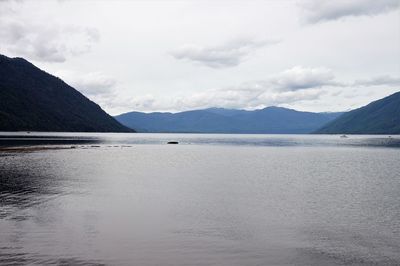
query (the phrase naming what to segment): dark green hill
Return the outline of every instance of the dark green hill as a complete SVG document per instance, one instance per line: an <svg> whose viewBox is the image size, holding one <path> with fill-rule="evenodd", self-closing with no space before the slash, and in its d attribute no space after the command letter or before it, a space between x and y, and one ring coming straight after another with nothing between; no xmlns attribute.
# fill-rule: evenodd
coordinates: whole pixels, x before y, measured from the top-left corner
<svg viewBox="0 0 400 266"><path fill-rule="evenodd" d="M316 131L316 133L323 134L400 134L400 92L396 93L384 98L373 102L367 105L344 114L335 120L322 127L322 128Z"/></svg>
<svg viewBox="0 0 400 266"><path fill-rule="evenodd" d="M22 58L9 58L0 54L0 131L43 131L88 132L130 132L134 131L122 125L104 111L95 103L88 99L79 92L58 78L51 75L41 70Z"/></svg>

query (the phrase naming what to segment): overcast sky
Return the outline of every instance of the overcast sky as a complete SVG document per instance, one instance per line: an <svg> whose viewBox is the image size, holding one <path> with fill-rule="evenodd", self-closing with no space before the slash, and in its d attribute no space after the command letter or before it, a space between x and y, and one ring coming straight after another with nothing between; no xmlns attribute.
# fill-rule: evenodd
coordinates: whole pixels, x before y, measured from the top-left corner
<svg viewBox="0 0 400 266"><path fill-rule="evenodd" d="M12 57L23 57L48 72L61 78L114 115L129 111L179 111L212 107L255 109L275 105L308 111L343 111L356 108L400 90L400 0L336 0L278 1L234 0L138 1L86 1L62 0L56 1L0 0L0 53Z"/></svg>

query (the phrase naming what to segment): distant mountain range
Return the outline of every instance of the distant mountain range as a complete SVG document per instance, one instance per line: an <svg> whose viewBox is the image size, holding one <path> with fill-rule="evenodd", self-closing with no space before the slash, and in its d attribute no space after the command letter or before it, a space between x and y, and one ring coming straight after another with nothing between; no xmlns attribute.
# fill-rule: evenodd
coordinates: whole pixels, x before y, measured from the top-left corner
<svg viewBox="0 0 400 266"><path fill-rule="evenodd" d="M346 113L335 120L327 124L315 132L321 134L400 134L400 91L389 96L371 103L365 106Z"/></svg>
<svg viewBox="0 0 400 266"><path fill-rule="evenodd" d="M104 111L95 103L88 99L79 92L58 78L51 75L41 70L22 58L9 58L0 54L0 131L54 131L77 132L133 132L133 130L122 125Z"/></svg>
<svg viewBox="0 0 400 266"><path fill-rule="evenodd" d="M139 132L174 132L197 133L255 133L278 134L300 134L313 132L342 114L343 113L322 113L302 112L290 109L279 107L268 107L263 109L251 111L231 109L213 108L175 113L151 113L131 112L119 115L115 117L120 123L128 127L134 128Z"/></svg>

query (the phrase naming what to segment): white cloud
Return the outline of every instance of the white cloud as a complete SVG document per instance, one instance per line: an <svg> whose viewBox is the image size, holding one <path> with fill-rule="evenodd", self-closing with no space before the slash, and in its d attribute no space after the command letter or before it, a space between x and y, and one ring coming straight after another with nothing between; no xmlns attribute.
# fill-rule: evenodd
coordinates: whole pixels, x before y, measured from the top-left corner
<svg viewBox="0 0 400 266"><path fill-rule="evenodd" d="M93 28L70 25L59 25L51 23L37 23L18 16L18 2L10 1L3 1L0 4L1 9L9 11L3 13L0 19L0 51L10 54L14 56L24 57L31 60L46 62L64 62L69 56L77 56L89 52L94 44L99 41L100 35L97 29Z"/></svg>
<svg viewBox="0 0 400 266"><path fill-rule="evenodd" d="M61 71L56 74L70 85L88 97L109 95L114 93L114 89L117 83L117 82L114 78L104 74L100 72L94 72L83 74L78 74L72 71Z"/></svg>
<svg viewBox="0 0 400 266"><path fill-rule="evenodd" d="M265 108L266 106L288 104L304 101L311 101L317 99L326 92L321 88L329 86L331 87L339 84L334 81L334 76L330 70L325 68L308 68L297 66L272 76L264 80L242 83L241 85L215 89L209 89L183 96L171 98L157 98L152 95L148 95L126 99L115 99L115 102L108 102L110 107L125 107L125 110L152 111L156 110L161 111L177 111L215 107L249 109Z"/></svg>
<svg viewBox="0 0 400 266"><path fill-rule="evenodd" d="M130 98L123 98L117 99L118 105L117 103L117 107L124 108L129 108L129 110L153 110L153 108L164 109L164 108L168 109L172 106L167 106L159 99L157 100L154 96L150 94L145 94L147 95L142 95ZM108 103L112 106L116 106L114 102L112 102Z"/></svg>
<svg viewBox="0 0 400 266"><path fill-rule="evenodd" d="M298 102L309 101L313 101L319 99L320 96L326 93L326 91L319 89L304 89L300 90L294 91L289 91L278 93L270 93L266 92L259 96L261 102L262 101L263 105L267 106L272 105L290 104Z"/></svg>
<svg viewBox="0 0 400 266"><path fill-rule="evenodd" d="M289 104L300 101L314 100L320 97L325 91L314 89L310 90L302 89L304 90L282 92L270 90L266 88L261 87L257 89L249 87L251 88L238 88L210 90L184 97L181 98L176 101L175 106L178 106L182 110L199 109L211 107L236 108L239 109L256 109L274 105Z"/></svg>
<svg viewBox="0 0 400 266"><path fill-rule="evenodd" d="M181 60L186 60L203 65L213 68L224 68L237 66L241 63L251 54L256 50L269 45L279 42L277 39L263 40L255 40L247 38L243 38L234 40L219 46L209 47L191 44L185 45L171 52L171 55L175 58Z"/></svg>
<svg viewBox="0 0 400 266"><path fill-rule="evenodd" d="M182 109L204 108L211 107L242 108L249 109L261 108L272 105L287 104L300 101L314 100L320 97L325 91L320 88L328 86L337 86L338 83L334 81L334 76L331 70L324 68L308 68L297 66L272 76L261 81L247 82L240 85L227 88L210 90L194 94L187 97L183 97L174 104Z"/></svg>
<svg viewBox="0 0 400 266"><path fill-rule="evenodd" d="M387 75L381 75L383 76L372 77L374 78L357 80L352 84L355 86L400 86L400 77L394 77Z"/></svg>
<svg viewBox="0 0 400 266"><path fill-rule="evenodd" d="M330 105L335 105L335 111L342 111L346 109L358 107L368 103L364 98L376 99L382 86L396 86L400 85L400 78L388 76L379 76L368 79L357 80L353 82L343 82L337 81L332 70L324 67L311 67L295 66L281 72L269 76L262 80L246 82L236 85L227 87L211 89L205 89L194 93L172 97L157 97L151 94L147 94L134 97L125 97L115 96L115 98L103 103L116 114L128 111L142 111L146 112L155 111L170 111L174 112L186 110L201 109L212 107L216 107L242 109L246 109L250 110L264 108L268 106L282 106L300 109L299 106L316 106L322 111L328 111ZM323 99L338 99L336 103L326 104ZM350 104L352 98L360 98L361 100L353 104ZM366 88L372 86L380 86L379 90ZM340 106L341 101L346 102L347 108Z"/></svg>
<svg viewBox="0 0 400 266"><path fill-rule="evenodd" d="M300 66L295 66L276 75L267 80L267 83L279 90L284 91L293 91L303 89L311 88L315 88L330 85L335 86L339 84L334 80L334 75L330 69L320 67L316 68L308 68Z"/></svg>
<svg viewBox="0 0 400 266"><path fill-rule="evenodd" d="M399 7L400 5L400 0L306 0L300 2L298 4L302 11L303 19L306 23L316 23L324 21L335 20L346 17L353 16L373 16L388 12Z"/></svg>
<svg viewBox="0 0 400 266"><path fill-rule="evenodd" d="M153 111L169 111L174 112L188 110L202 109L212 107L216 107L242 109L246 109L250 110L263 108L269 106L293 104L297 102L317 100L321 95L325 94L325 91L317 89L302 90L285 92L266 91L261 89L247 88L233 88L229 89L221 89L207 90L189 95L169 99L156 97L150 94L128 99L116 99L105 104L111 109L116 110L115 114L130 111L142 111L146 112Z"/></svg>

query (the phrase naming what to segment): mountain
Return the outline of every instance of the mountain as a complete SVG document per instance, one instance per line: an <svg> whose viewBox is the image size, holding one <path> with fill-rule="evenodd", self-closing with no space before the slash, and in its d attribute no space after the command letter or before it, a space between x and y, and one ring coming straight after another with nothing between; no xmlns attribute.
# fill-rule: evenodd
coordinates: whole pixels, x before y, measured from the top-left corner
<svg viewBox="0 0 400 266"><path fill-rule="evenodd" d="M335 120L327 124L320 129L316 131L316 133L323 134L400 134L400 91L389 96L371 103L367 105L344 114Z"/></svg>
<svg viewBox="0 0 400 266"><path fill-rule="evenodd" d="M9 58L0 54L0 131L63 131L67 132L71 131L76 132L131 132L133 131L122 125L104 111L96 104L88 99L79 92L58 78L47 73L41 70L22 58Z"/></svg>
<svg viewBox="0 0 400 266"><path fill-rule="evenodd" d="M202 133L259 133L282 134L295 134L308 133L312 132L341 115L341 113L322 113L300 112L295 110L279 107L268 107L263 109L251 111L231 109L213 108L175 113L151 113L131 112L119 115L115 117L119 122L128 127L134 128L140 132L169 132Z"/></svg>

